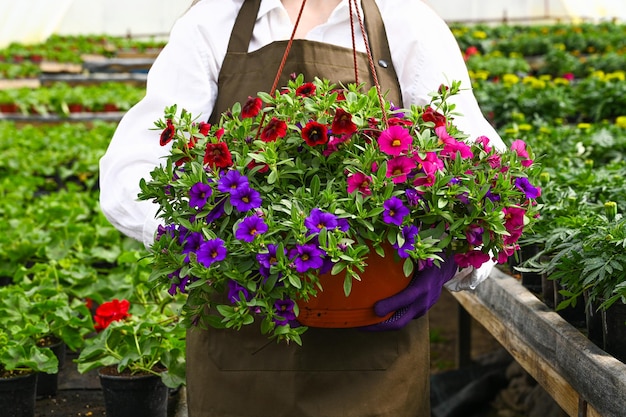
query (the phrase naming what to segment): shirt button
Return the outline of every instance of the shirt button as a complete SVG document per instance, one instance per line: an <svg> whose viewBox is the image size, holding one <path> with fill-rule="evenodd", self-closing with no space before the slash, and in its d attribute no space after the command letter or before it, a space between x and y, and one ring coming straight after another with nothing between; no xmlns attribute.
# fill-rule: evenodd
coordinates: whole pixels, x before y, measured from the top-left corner
<svg viewBox="0 0 626 417"><path fill-rule="evenodd" d="M378 64L383 68L388 68L388 64L386 60L381 59L381 60L378 61Z"/></svg>

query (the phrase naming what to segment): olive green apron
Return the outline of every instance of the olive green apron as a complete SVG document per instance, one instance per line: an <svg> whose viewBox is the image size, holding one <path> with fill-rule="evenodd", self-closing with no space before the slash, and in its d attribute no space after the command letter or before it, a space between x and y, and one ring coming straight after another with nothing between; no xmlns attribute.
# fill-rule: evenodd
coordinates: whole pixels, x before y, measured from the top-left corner
<svg viewBox="0 0 626 417"><path fill-rule="evenodd" d="M414 320L401 331L379 332L366 332L355 329L326 329L310 328L302 337L303 346L272 343L261 335L258 326L250 325L239 331L190 329L187 335L187 388L189 417L430 417L429 396L429 350L428 321L427 316ZM211 120L238 101L244 103L248 96L271 89L287 42L275 42L255 52L246 53L261 0L246 0L235 23L219 78L216 110ZM316 76L338 82L354 82L353 50L317 42L294 40L280 85L285 85L290 73L303 73L307 82ZM387 99L397 105L401 104L399 85L392 64L382 19L374 0L363 0L364 17L374 60L377 64L379 82L383 91L388 91ZM373 82L365 54L358 54L359 81L372 86Z"/></svg>

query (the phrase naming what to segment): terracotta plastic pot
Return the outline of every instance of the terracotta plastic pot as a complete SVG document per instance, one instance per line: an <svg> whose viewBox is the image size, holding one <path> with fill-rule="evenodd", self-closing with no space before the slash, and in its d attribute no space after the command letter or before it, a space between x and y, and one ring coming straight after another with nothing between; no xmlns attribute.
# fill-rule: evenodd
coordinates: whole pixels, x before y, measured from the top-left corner
<svg viewBox="0 0 626 417"><path fill-rule="evenodd" d="M406 288L411 278L404 275L402 266L404 262L395 255L395 251L390 245L384 246L385 257L380 257L375 251L371 250L365 271L360 274L361 281L353 280L351 293L346 298L343 287L345 272L336 275L326 274L319 277L323 290L315 297L311 297L309 301L298 301L299 311L298 321L302 324L310 327L329 328L346 328L359 327L379 323L389 318L393 313L383 317L376 316L373 308L375 303L380 300L395 294Z"/></svg>

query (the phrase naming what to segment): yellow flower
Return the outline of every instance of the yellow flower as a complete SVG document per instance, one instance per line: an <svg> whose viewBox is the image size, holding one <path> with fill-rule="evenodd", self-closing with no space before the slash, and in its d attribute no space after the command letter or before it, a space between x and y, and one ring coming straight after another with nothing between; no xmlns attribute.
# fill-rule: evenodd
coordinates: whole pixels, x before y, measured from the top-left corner
<svg viewBox="0 0 626 417"><path fill-rule="evenodd" d="M613 81L611 80L625 81L626 79L626 74L622 71L617 71L607 74L606 73L605 81Z"/></svg>
<svg viewBox="0 0 626 417"><path fill-rule="evenodd" d="M576 126L580 129L583 130L587 130L591 128L591 124L589 123L580 123Z"/></svg>
<svg viewBox="0 0 626 417"><path fill-rule="evenodd" d="M546 126L543 126L539 128L540 132L546 134L550 134L552 133L552 129Z"/></svg>
<svg viewBox="0 0 626 417"><path fill-rule="evenodd" d="M562 77L558 77L553 80L553 81L555 85L569 85L570 81L567 79Z"/></svg>
<svg viewBox="0 0 626 417"><path fill-rule="evenodd" d="M508 73L503 75L502 80L504 84L516 84L520 82L520 78L517 75Z"/></svg>
<svg viewBox="0 0 626 417"><path fill-rule="evenodd" d="M532 130L532 126L529 124L527 123L523 123L518 126L520 127L518 127L520 131L528 131Z"/></svg>
<svg viewBox="0 0 626 417"><path fill-rule="evenodd" d="M615 123L618 127L622 128L626 128L626 116L618 116L616 119Z"/></svg>
<svg viewBox="0 0 626 417"><path fill-rule="evenodd" d="M470 69L469 74L471 79L476 80L487 80L489 77L489 73L487 70L483 70L471 71Z"/></svg>
<svg viewBox="0 0 626 417"><path fill-rule="evenodd" d="M473 36L478 39L486 39L487 37L487 33L483 31L479 30L477 30L473 32Z"/></svg>

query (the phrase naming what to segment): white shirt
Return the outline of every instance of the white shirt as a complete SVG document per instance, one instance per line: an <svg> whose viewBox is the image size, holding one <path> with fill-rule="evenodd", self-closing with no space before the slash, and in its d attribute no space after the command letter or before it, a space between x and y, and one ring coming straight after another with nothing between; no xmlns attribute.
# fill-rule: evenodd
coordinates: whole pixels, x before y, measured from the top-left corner
<svg viewBox="0 0 626 417"><path fill-rule="evenodd" d="M205 120L210 116L217 94L217 82L221 64L226 53L231 30L243 0L202 0L178 20L171 31L169 42L155 61L148 75L146 96L123 117L106 153L100 161L100 202L102 211L110 222L125 234L150 245L159 222L155 217L157 206L149 201L137 201L140 178L150 179L150 173L170 150L159 145L160 130L152 130L155 121L163 117L164 108L174 104ZM430 102L429 93L436 91L441 84L459 80L465 90L451 100L457 104L457 110L464 116L455 118L455 124L473 138L484 134L498 147L504 146L499 136L483 116L472 92L469 76L458 45L447 25L432 9L420 0L376 0L386 28L393 63L400 83L404 106L424 105ZM263 0L249 48L252 52L272 42L289 39L294 26L280 0ZM306 39L352 48L348 0L343 0L332 13L327 22L314 28L307 34ZM361 34L356 37L358 51L366 51Z"/></svg>

